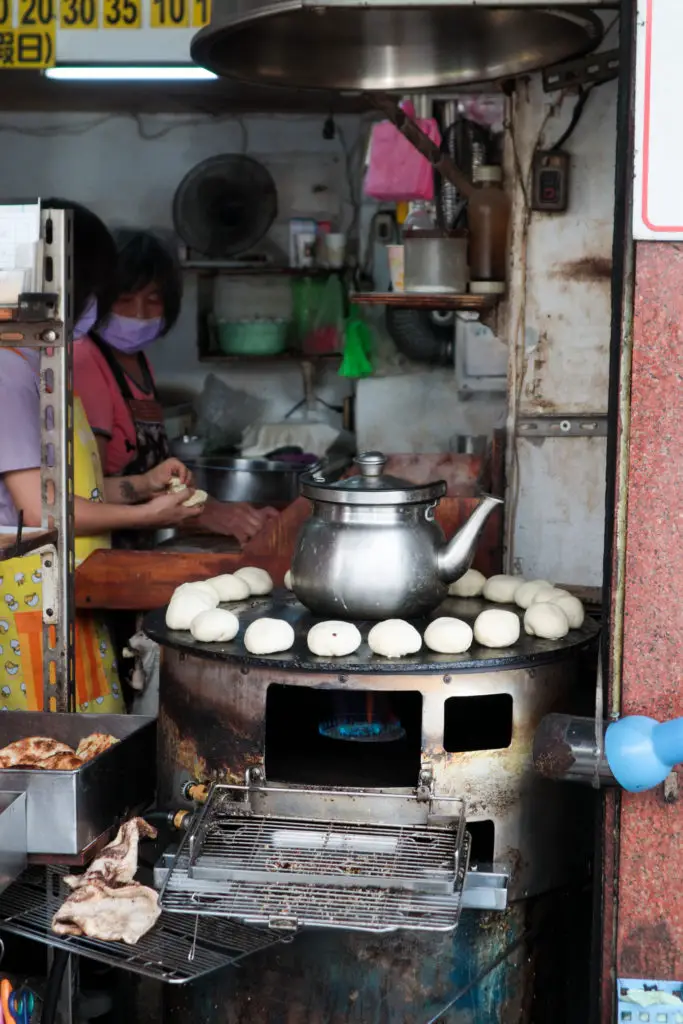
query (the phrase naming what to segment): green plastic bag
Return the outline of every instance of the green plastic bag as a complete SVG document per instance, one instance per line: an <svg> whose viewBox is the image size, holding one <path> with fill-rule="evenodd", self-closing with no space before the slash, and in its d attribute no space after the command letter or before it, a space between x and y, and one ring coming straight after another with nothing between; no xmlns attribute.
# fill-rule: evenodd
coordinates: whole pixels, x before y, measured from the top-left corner
<svg viewBox="0 0 683 1024"><path fill-rule="evenodd" d="M340 376L355 379L367 377L373 374L372 355L372 331L368 324L359 316L356 308L352 306L351 313L345 324L343 358L338 372Z"/></svg>

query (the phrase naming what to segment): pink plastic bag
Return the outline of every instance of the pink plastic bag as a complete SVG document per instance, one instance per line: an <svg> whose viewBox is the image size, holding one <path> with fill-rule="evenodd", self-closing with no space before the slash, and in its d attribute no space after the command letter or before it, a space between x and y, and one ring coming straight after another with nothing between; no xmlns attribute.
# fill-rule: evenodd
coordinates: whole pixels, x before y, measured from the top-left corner
<svg viewBox="0 0 683 1024"><path fill-rule="evenodd" d="M428 160L418 152L390 121L384 121L374 126L371 140L369 165L364 184L365 195L376 200L393 202L423 200L430 201L434 198L433 170ZM434 118L416 120L419 126L435 144L440 145L441 137L438 125ZM414 107L409 101L400 106L411 118L415 117Z"/></svg>

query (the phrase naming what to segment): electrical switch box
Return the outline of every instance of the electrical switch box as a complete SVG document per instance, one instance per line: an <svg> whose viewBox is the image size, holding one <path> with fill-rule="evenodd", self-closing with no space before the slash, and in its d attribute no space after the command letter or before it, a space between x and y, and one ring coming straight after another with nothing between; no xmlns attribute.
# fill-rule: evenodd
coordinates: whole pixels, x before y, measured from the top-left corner
<svg viewBox="0 0 683 1024"><path fill-rule="evenodd" d="M539 150L534 155L533 166L531 207L534 211L559 213L566 211L568 204L569 170L569 154L561 151L547 151Z"/></svg>

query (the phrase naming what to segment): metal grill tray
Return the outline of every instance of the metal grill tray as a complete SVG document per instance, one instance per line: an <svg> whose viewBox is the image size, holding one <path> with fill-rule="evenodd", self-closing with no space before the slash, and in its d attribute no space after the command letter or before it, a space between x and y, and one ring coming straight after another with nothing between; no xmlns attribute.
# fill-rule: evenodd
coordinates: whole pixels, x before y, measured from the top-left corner
<svg viewBox="0 0 683 1024"><path fill-rule="evenodd" d="M154 928L133 947L119 942L106 942L85 938L57 936L51 929L52 917L69 893L60 881L67 868L31 869L0 896L0 930L22 936L115 967L173 984L185 984L213 971L235 964L246 957L280 941L271 931L249 927L227 920L222 921L199 916L163 913Z"/></svg>
<svg viewBox="0 0 683 1024"><path fill-rule="evenodd" d="M452 828L424 828L417 826L376 826L354 822L300 820L285 817L255 818L251 820L240 818L217 818L209 824L201 840L201 849L193 850L188 869L189 878L213 881L237 881L285 884L317 884L351 888L407 889L412 891L447 895L452 894L456 880L460 847L457 822Z"/></svg>
<svg viewBox="0 0 683 1024"><path fill-rule="evenodd" d="M228 643L202 643L194 640L189 632L169 630L165 624L165 609L154 611L144 618L144 631L157 643L200 657L237 663L242 665L283 670L340 673L375 673L379 671L396 673L435 672L457 673L528 668L571 657L594 642L599 632L598 624L587 616L581 629L571 630L567 636L556 641L529 636L522 627L518 642L511 648L495 650L474 643L468 652L458 655L437 654L424 648L416 654L397 659L380 657L371 652L366 641L372 622L356 621L364 641L356 653L347 657L328 659L311 655L305 640L309 629L321 619L312 615L293 595L278 591L267 597L228 606L240 617L240 628L236 638ZM264 616L286 620L293 626L296 636L294 645L289 651L267 656L255 656L246 651L243 641L244 633L251 622ZM430 620L440 616L454 616L472 625L481 611L492 608L511 610L522 620L524 613L514 605L496 605L479 598L467 599L448 598L430 617L411 621L422 635Z"/></svg>
<svg viewBox="0 0 683 1024"><path fill-rule="evenodd" d="M447 931L457 927L469 854L463 802L439 797L437 804L449 806L449 819L438 824L372 824L365 820L306 818L279 813L253 814L249 801L253 798L262 804L284 799L284 791L215 785L201 814L194 819L170 869L157 871L163 908L173 911L225 915L250 924L265 924L272 928L295 929L306 926L385 932L402 928ZM405 795L396 798L396 820L400 820L400 803L426 809L430 802ZM325 791L292 791L291 795L310 800L312 809ZM358 803L375 799L359 791L351 798Z"/></svg>

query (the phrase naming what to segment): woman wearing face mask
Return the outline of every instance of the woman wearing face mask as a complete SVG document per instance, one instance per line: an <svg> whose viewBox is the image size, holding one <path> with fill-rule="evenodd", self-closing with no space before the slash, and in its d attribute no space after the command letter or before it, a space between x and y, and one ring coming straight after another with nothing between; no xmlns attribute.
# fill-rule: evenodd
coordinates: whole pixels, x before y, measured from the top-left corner
<svg viewBox="0 0 683 1024"><path fill-rule="evenodd" d="M77 393L73 403L75 552L77 564L96 549L110 547L110 530L175 525L197 512L182 507L182 496L162 494L146 502L156 490L164 491L152 474L141 475L133 481L140 504L130 504L117 481L104 480L96 443ZM40 434L40 356L37 350L1 348L0 353L0 526L13 528L21 511L25 526L41 525ZM40 555L34 554L3 560L0 566L0 710L41 710L43 706L42 655L42 581ZM86 208L63 200L49 199L42 204L47 208L71 210L73 221L74 333L88 329L93 323L104 283L115 269L116 249L106 226ZM76 709L85 712L121 712L125 710L109 629L94 613L79 613L75 619ZM158 477L173 470L185 472L181 464L170 461L155 471Z"/></svg>
<svg viewBox="0 0 683 1024"><path fill-rule="evenodd" d="M180 270L172 253L153 233L121 230L113 233L118 247L118 262L107 302L110 314L74 346L75 384L83 398L89 422L96 436L106 476L128 476L152 471L170 456L162 411L146 352L156 339L168 333L176 323L181 308L182 286ZM270 517L276 514L271 510L257 510L245 503L220 504L210 500L197 523L210 531L233 535L242 543L259 531ZM121 540L128 546L146 546L146 540L139 535Z"/></svg>

